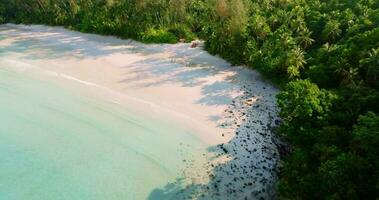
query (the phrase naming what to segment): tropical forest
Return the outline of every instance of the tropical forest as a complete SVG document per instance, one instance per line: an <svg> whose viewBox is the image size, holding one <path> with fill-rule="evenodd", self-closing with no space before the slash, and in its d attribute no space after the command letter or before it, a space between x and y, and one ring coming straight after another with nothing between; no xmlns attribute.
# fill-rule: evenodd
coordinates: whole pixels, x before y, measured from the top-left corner
<svg viewBox="0 0 379 200"><path fill-rule="evenodd" d="M152 82L133 96L134 85L124 91L132 78L126 78L124 83L109 83L109 88L113 87L121 93L153 102L189 117L169 120L165 116L166 111L158 111L160 118L171 122L172 126L182 123L194 128L200 128L196 121L209 127L214 126L205 123L214 110L226 105L223 100L238 101L235 96L225 94L240 85L225 78L216 78L224 72L238 73L234 81L248 80L249 84L241 86L242 90L253 91L242 98L248 98L245 118L238 117L235 134L224 144L213 145L233 160L226 164L216 164L206 161L212 168L209 182L215 182L211 187L205 183L193 183L186 187L181 188L181 192L192 190L188 199L329 199L337 200L352 199L379 199L379 0L93 0L0 0L0 40L0 91L0 118L0 152L0 158L4 156L6 166L0 168L0 199L30 199L8 181L5 175L17 160L7 145L18 144L27 152L22 156L37 156L34 150L26 151L32 144L8 134L26 132L36 144L50 145L38 156L47 160L30 163L56 163L55 170L67 170L65 175L55 178L70 191L74 191L73 196L33 195L33 189L25 190L34 199L128 199L185 199L185 196L169 196L167 191L160 193L156 190L146 197L142 191L152 191L143 177L132 185L145 184L136 196L124 196L120 193L109 193L98 188L98 193L79 187L67 188L67 181L81 180L91 188L97 188L90 180L101 181L96 179L97 175L84 176L85 170L77 176L67 177L74 162L70 165L63 161L71 155L64 150L57 150L60 139L49 139L36 133L51 133L55 130L67 137L75 131L85 134L89 125L95 130L85 138L97 137L108 132L114 134L95 141L115 140L109 148L99 144L93 145L99 160L108 150L111 156L121 155L122 150L113 152L117 142L123 145L122 133L127 130L134 133L140 132L132 128L117 124L113 118L117 113L117 120L129 118L120 109L94 102L92 98L66 116L68 121L75 119L75 124L62 121L65 125L59 128L54 125L62 118L51 113L62 107L61 112L69 112L66 107L75 108L74 102L86 102L73 96L69 102L63 101L69 95L59 91L66 83L49 83L50 78L29 78L36 74L37 68L27 72L13 72L11 59L41 66L46 65L51 72L53 63L67 62L66 66L74 66L68 60L76 56L89 57L74 65L83 66L88 62L98 63L103 60L98 72L90 71L98 65L93 64L69 75L82 80L92 80L96 85L110 82L109 73L122 74L127 77L137 74L133 81L153 80L150 76L166 77L168 81ZM235 180L237 189L226 190L218 176L229 176L229 172L215 173L218 168L231 167L231 176L237 176L233 168L238 168L237 155L231 146L236 141L252 155L243 158L254 170L270 171L272 175L261 179L248 176L245 172ZM175 136L195 147L200 142L196 143L177 134L184 125L176 131L170 126L164 128L162 123L149 118L155 116L154 106L137 116L147 116L142 119L154 132L157 148L174 147ZM266 170L265 161L259 162L254 152L266 151L266 145L257 145L257 140L267 144L274 141L278 159L271 168ZM270 138L262 133L256 141L254 134L259 135L260 125L254 119L269 112L274 114L274 125L269 126ZM11 98L29 102L28 98L13 97L18 90L20 95L45 96L42 100L36 100L36 105L45 105L51 109L44 114L26 105ZM133 63L128 70L118 73L113 69L105 68L106 63L128 63L139 59L143 61ZM146 49L134 57L123 54L121 49L130 45L138 45L132 49ZM145 152L155 144L128 144L130 148L143 148L144 155L161 160ZM188 72L184 75L176 60L194 58L183 66ZM266 179L272 180L271 186L252 194ZM123 169L112 163L112 169L103 170L111 173L123 174ZM272 90L274 104L260 104ZM100 168L109 166L98 161L96 170L87 172L95 174L102 173ZM166 155L174 160L173 150L152 150ZM79 70L79 67L66 69L61 65L58 74ZM24 178L18 185L28 182L36 187L42 183ZM11 119L12 113L29 113L30 117L17 117ZM114 184L121 181L121 177L115 176L106 180ZM207 140L206 129L199 134L210 144L216 140ZM125 107L138 108L137 103L125 102ZM39 88L33 93L31 88L38 79ZM88 112L88 118L96 115L97 119L81 118L82 114ZM126 43L122 46L114 43L131 40L137 43ZM258 80L251 71L257 71L263 78ZM150 164L137 166L155 171ZM81 160L92 157L87 154L75 159ZM44 155L52 149L61 153ZM189 158L177 158L182 162L188 164ZM102 112L113 112L112 116L102 116ZM42 120L37 125L36 118L49 115ZM36 131L30 126L22 126L30 123L36 125ZM100 196L80 196L85 190L88 194ZM257 85L265 87L255 94ZM136 134L135 138L154 137ZM162 63L170 55L178 56ZM206 97L202 98L194 95L201 92ZM81 140L76 136L66 141ZM148 176L144 172L129 172ZM134 160L133 154L124 159ZM48 183L41 191L49 190ZM36 164L33 170L38 170L40 164ZM25 81L15 88L19 80ZM83 107L93 103L91 109ZM47 181L55 177L46 175ZM92 53L98 48L102 53ZM71 58L64 59L68 52ZM197 53L207 57L196 57ZM21 171L14 169L13 175ZM159 173L150 176L160 177ZM64 156L56 159L57 154ZM165 136L175 132L174 136ZM84 43L79 38L86 38ZM87 152L83 146L82 153ZM253 119L250 125L249 116ZM30 121L19 121L26 118ZM8 105L15 106L13 110Z"/></svg>

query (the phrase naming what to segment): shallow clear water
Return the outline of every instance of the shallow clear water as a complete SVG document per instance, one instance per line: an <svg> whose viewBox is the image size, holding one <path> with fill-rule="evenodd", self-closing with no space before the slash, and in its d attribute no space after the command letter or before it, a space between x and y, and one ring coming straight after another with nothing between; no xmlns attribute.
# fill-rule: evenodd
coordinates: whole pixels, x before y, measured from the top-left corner
<svg viewBox="0 0 379 200"><path fill-rule="evenodd" d="M182 177L182 172L185 167L184 159L195 158L199 149L203 149L204 145L187 130L167 121L150 118L148 113L140 113L130 112L125 106L114 104L102 98L96 98L84 92L86 87L70 83L73 87L65 87L65 83L60 81L51 81L52 77L37 76L27 71L14 70L11 66L0 66L0 199L28 199L32 200L55 199L146 199L153 190Z"/></svg>

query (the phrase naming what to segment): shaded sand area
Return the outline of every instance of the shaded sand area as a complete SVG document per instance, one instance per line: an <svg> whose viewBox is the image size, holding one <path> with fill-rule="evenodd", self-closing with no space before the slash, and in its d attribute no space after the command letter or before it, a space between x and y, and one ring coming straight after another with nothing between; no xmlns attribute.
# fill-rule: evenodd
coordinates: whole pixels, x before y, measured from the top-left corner
<svg viewBox="0 0 379 200"><path fill-rule="evenodd" d="M233 67L225 61L209 54L201 48L190 48L190 44L160 45L145 45L135 41L75 32L56 27L14 25L0 25L0 94L2 98L0 106L0 155L8 163L0 168L0 185L0 198L17 199L27 196L36 199L226 199L269 199L274 194L272 187L276 177L276 171L279 155L271 129L279 122L276 115L275 96L277 90L263 81L257 72L239 67ZM43 116L53 112L62 117ZM37 122L29 119L34 117L43 119ZM29 160L29 156L37 157Z"/></svg>

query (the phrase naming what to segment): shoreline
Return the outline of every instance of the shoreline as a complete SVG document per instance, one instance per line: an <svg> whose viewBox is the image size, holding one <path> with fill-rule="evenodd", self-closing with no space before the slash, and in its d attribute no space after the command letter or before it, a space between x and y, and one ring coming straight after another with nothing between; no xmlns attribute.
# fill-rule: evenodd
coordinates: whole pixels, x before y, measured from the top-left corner
<svg viewBox="0 0 379 200"><path fill-rule="evenodd" d="M208 169L209 183L195 185L188 188L179 188L185 191L180 194L184 197L192 197L198 193L205 193L213 197L220 197L241 199L246 198L270 198L273 192L272 188L276 178L276 170L279 158L278 150L273 142L274 136L270 129L277 124L277 112L275 96L278 91L275 87L265 82L256 71L240 67L233 67L221 58L211 55L200 48L191 48L189 43L147 45L131 40L123 40L110 36L101 36L70 31L59 27L12 25L0 25L0 31L4 32L3 28L12 30L5 30L8 37L0 42L12 50L9 54L15 59L19 59L60 75L64 74L64 78L94 86L98 85L116 93L119 98L113 99L114 103L131 104L125 97L131 97L152 103L160 108L154 111L153 106L145 107L137 104L129 106L172 118L186 126L195 129L198 137L204 142L210 146L209 151L216 154L215 158L209 163ZM155 194L166 192L164 188L155 190ZM162 108L168 112L162 115Z"/></svg>

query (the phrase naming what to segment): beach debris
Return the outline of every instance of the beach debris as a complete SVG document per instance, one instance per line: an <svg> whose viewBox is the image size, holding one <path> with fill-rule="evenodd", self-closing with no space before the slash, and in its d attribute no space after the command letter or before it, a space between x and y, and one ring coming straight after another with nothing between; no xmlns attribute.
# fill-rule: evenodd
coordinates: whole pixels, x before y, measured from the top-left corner
<svg viewBox="0 0 379 200"><path fill-rule="evenodd" d="M191 42L190 48L202 47L203 46L203 42L199 40L196 40Z"/></svg>

